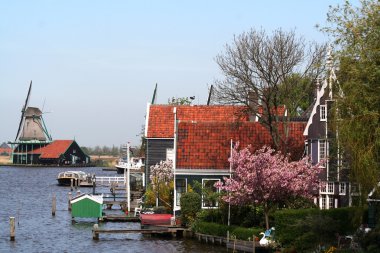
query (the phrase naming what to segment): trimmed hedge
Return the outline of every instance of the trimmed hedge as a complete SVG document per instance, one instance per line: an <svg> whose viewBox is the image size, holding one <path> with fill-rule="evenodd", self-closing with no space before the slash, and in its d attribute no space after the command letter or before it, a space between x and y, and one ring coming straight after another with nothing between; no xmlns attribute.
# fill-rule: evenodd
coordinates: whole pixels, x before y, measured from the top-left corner
<svg viewBox="0 0 380 253"><path fill-rule="evenodd" d="M335 234L345 235L349 234L353 234L360 224L352 222L358 213L358 209L351 207L349 208L341 208L325 210L313 209L301 209L293 210L295 209L282 210L275 212L274 216L275 218L276 238L285 246L310 245L322 239L321 237L335 239Z"/></svg>
<svg viewBox="0 0 380 253"><path fill-rule="evenodd" d="M251 239L251 241L254 234L257 238L258 237L260 232L263 232L263 229L259 228L246 228L234 226L230 226L209 222L204 222L198 221L193 224L192 229L195 232L205 234L218 236L223 237L227 237L227 233L228 229L230 231L230 235L235 235L236 239L245 240Z"/></svg>

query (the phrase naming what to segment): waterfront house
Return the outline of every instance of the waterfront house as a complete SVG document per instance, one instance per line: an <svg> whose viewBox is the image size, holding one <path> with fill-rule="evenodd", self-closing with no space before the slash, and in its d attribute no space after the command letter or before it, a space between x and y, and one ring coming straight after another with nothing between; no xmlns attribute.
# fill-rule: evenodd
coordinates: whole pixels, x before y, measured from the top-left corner
<svg viewBox="0 0 380 253"><path fill-rule="evenodd" d="M231 153L232 144L239 142L241 147L251 146L253 151L265 145L272 145L272 139L267 129L253 117L250 117L246 106L197 106L181 105L177 106L169 105L148 105L146 128L146 135L147 147L146 154L147 182L149 182L149 168L161 160L172 159L174 164L175 184L174 195L175 211L180 209L179 201L181 194L187 190L188 184L192 185L195 180L203 184L201 186L215 192L214 183L225 177L230 176L230 166L228 159ZM289 136L287 146L292 152L294 160L303 156L304 147L304 138L302 134L305 127L305 122L288 122ZM219 203L212 203L202 200L202 208L215 208ZM280 116L285 116L285 110L281 110ZM283 134L283 130L280 125L279 129Z"/></svg>
<svg viewBox="0 0 380 253"><path fill-rule="evenodd" d="M75 140L56 140L42 148L36 149L32 151L28 151L30 155L37 156L40 164L51 165L49 164L56 165L79 165L88 164L90 161L90 157L86 154L83 151L79 146Z"/></svg>
<svg viewBox="0 0 380 253"><path fill-rule="evenodd" d="M11 154L12 150L5 142L1 144L0 147L0 155L10 156L9 155Z"/></svg>
<svg viewBox="0 0 380 253"><path fill-rule="evenodd" d="M13 164L30 164L53 165L82 165L90 163L90 157L84 153L75 140L55 140L50 143L45 143L42 145L39 143L35 143L19 144L15 149L13 153Z"/></svg>
<svg viewBox="0 0 380 253"><path fill-rule="evenodd" d="M338 84L335 79L335 75L330 58L328 61L330 76L326 77L321 86L318 81L316 88L316 96L314 104L304 132L306 140L306 152L311 158L312 164L322 163L319 165L322 169L320 176L321 183L318 197L315 202L321 209L338 208L338 207L351 206L353 199L357 194L353 186L349 181L348 168L345 166L343 157L341 155L341 148L336 138L339 130L333 128L332 114L334 109L334 104L337 98L342 95Z"/></svg>

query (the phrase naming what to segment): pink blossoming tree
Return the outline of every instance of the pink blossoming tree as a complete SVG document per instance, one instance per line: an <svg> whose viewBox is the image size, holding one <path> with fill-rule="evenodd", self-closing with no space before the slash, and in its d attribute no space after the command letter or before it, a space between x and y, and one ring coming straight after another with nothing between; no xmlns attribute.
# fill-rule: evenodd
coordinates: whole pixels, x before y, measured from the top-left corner
<svg viewBox="0 0 380 253"><path fill-rule="evenodd" d="M224 178L224 183L220 182L215 185L220 189L229 193L222 199L232 205L238 205L251 204L262 205L264 211L266 226L269 230L269 221L268 219L270 211L279 203L285 200L291 196L297 196L309 198L313 198L313 193L317 192L319 183L318 178L318 174L320 170L318 165L312 166L309 162L307 156L301 160L290 162L286 156L266 146L254 153L250 152L249 147L239 151L237 144L229 161L232 163L233 173L231 178Z"/></svg>
<svg viewBox="0 0 380 253"><path fill-rule="evenodd" d="M151 170L150 175L150 179L152 183L153 190L155 191L156 195L156 206L160 206L160 200L164 201L169 207L170 205L169 196L165 196L170 194L170 190L169 188L173 185L170 185L173 179L173 162L170 160L165 160L167 161L162 161L159 163L150 167ZM161 190L161 195L160 193Z"/></svg>

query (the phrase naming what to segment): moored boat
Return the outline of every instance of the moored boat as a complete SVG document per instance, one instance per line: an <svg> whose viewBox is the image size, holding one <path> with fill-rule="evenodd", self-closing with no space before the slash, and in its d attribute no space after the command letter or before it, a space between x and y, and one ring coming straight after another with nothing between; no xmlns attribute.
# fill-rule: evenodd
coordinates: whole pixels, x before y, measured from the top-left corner
<svg viewBox="0 0 380 253"><path fill-rule="evenodd" d="M132 157L130 160L130 169L133 170L141 170L145 165L145 158L143 157ZM128 160L126 159L119 159L118 163L115 165L118 174L124 174L124 173L128 168Z"/></svg>
<svg viewBox="0 0 380 253"><path fill-rule="evenodd" d="M58 174L57 179L59 185L64 186L72 186L70 185L77 186L92 186L93 179L93 175L85 173L86 172L80 171L66 171Z"/></svg>

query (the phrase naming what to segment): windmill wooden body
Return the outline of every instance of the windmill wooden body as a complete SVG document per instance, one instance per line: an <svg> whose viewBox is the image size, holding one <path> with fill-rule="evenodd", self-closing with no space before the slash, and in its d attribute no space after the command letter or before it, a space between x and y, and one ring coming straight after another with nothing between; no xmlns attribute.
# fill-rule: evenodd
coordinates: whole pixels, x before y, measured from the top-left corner
<svg viewBox="0 0 380 253"><path fill-rule="evenodd" d="M21 117L18 129L16 136L15 141L9 142L12 146L12 160L14 164L32 164L38 161L38 156L28 153L29 151L44 147L53 141L47 129L43 119L43 113L39 108L35 107L28 107L28 103L30 98L32 86L32 82L31 80L28 92L25 102L21 112Z"/></svg>

